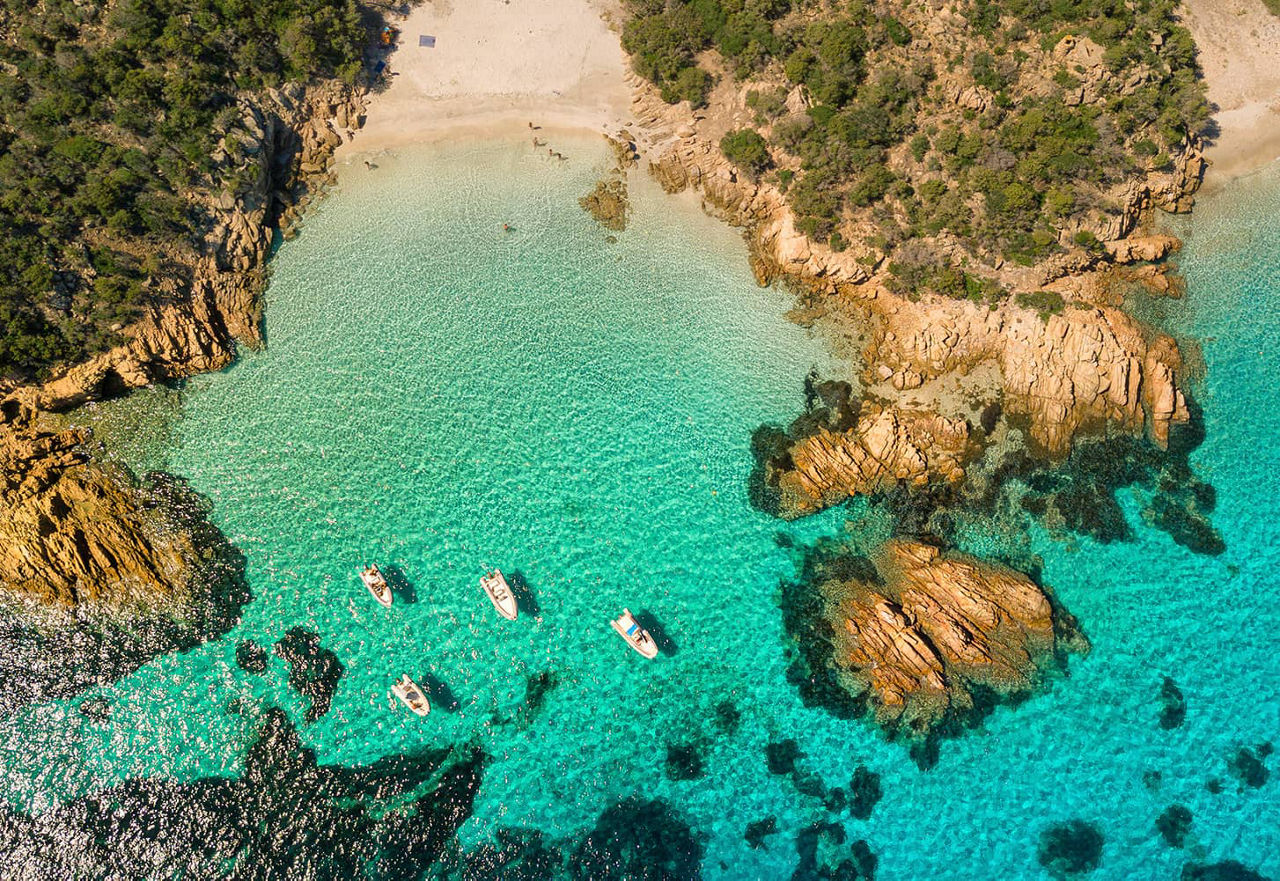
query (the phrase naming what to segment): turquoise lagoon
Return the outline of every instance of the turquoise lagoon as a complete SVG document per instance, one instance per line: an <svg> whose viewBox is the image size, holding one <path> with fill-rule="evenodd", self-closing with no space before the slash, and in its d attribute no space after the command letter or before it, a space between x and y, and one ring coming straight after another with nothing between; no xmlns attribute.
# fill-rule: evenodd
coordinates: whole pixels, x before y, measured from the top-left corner
<svg viewBox="0 0 1280 881"><path fill-rule="evenodd" d="M462 845L480 846L500 827L536 828L557 842L580 837L610 805L635 794L665 799L703 841L705 878L788 878L797 865L796 835L815 822L833 820L877 854L879 879L1047 878L1035 855L1042 830L1075 817L1097 824L1107 839L1095 878L1177 878L1185 862L1233 859L1280 878L1280 780L1245 788L1226 769L1234 750L1280 737L1280 489L1280 401L1272 378L1280 345L1280 225L1280 174L1272 173L1206 200L1182 232L1188 298L1162 306L1177 333L1202 345L1208 372L1198 391L1208 434L1192 463L1219 493L1214 520L1228 547L1219 558L1197 556L1141 521L1142 489L1120 493L1136 538L1119 544L1056 540L1033 524L1022 540L1044 559L1044 578L1081 622L1095 649L1030 702L997 710L980 729L943 744L937 766L924 772L868 725L804 707L785 675L788 659L776 587L796 570L792 549L843 527L841 511L787 526L749 508L750 431L797 415L807 371L839 372L820 340L785 320L788 295L752 283L739 235L632 174L633 225L613 243L576 204L607 164L602 144L577 141L569 163L550 163L520 142L430 148L343 170L342 183L275 258L267 312L268 349L177 391L155 391L83 412L138 469L164 467L212 499L215 520L246 555L253 600L225 639L153 662L96 695L112 704L110 722L89 720L76 709L85 698L36 706L0 723L7 799L28 811L133 777L236 775L267 707L283 706L323 763L361 764L418 747L478 743L491 756ZM312 630L346 667L328 713L310 725L277 657L261 677L236 667L235 645L246 638L268 647L297 624ZM869 821L832 811L766 766L767 743L795 738L802 771L845 789L858 764L880 774L884 795ZM502 622L476 586L484 564L520 572L537 600L538 614ZM655 663L629 652L607 623L624 605L654 616L672 645ZM372 560L399 567L417 599L383 611L358 584L355 567ZM403 670L432 681L444 698L424 721L388 700L388 685ZM1187 722L1170 732L1157 726L1157 692L1167 674L1187 696ZM1195 816L1185 850L1167 847L1153 820L1175 801ZM668 745L695 745L706 764L700 779L672 781L665 772ZM748 823L774 816L778 832L753 849L742 838ZM529 679L547 671L554 684L536 713L525 702ZM742 716L731 734L717 724L717 707L730 700Z"/></svg>

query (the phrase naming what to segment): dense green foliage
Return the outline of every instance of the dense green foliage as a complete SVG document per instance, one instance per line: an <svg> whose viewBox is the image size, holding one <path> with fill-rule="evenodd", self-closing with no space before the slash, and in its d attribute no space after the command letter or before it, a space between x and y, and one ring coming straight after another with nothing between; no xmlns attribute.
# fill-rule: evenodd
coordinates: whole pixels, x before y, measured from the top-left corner
<svg viewBox="0 0 1280 881"><path fill-rule="evenodd" d="M765 139L754 129L744 129L727 133L721 140L720 147L726 158L750 175L755 176L769 168L772 162Z"/></svg>
<svg viewBox="0 0 1280 881"><path fill-rule="evenodd" d="M1207 122L1208 110L1190 36L1176 19L1177 0L960 0L949 7L964 19L943 41L914 38L931 24L928 6L879 0L627 0L631 14L624 43L638 72L663 86L667 100L677 100L666 84L693 65L699 52L715 48L732 76L752 84L746 100L768 149L736 131L720 144L728 159L757 174L766 158L777 165L776 179L796 214L798 227L815 239L846 244L838 228L852 221L878 231L857 245L885 255L913 238L950 233L975 254L1032 263L1068 246L1093 244L1076 236L1120 211L1109 192L1134 175L1170 167L1172 158ZM976 299L995 295L989 286L964 281L965 273L900 259L898 283ZM1064 38L1088 39L1102 48L1089 70L1068 53ZM788 93L797 90L807 110L788 113Z"/></svg>
<svg viewBox="0 0 1280 881"><path fill-rule="evenodd" d="M236 185L236 161L219 170L210 159L219 125L238 115L234 104L239 94L290 81L336 76L352 81L359 72L366 31L356 0L119 0L111 5L64 0L2 0L0 30L9 37L0 43L0 371L26 377L53 363L81 357L113 342L111 326L126 322L154 297L153 282L167 270L157 255L189 243L203 223L192 207L192 192Z"/></svg>

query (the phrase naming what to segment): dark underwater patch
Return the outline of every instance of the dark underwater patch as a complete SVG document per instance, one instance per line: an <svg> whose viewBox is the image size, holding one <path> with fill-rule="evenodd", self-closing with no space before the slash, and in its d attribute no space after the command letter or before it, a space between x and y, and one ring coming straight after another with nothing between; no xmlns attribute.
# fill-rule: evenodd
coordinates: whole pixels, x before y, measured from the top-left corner
<svg viewBox="0 0 1280 881"><path fill-rule="evenodd" d="M494 844L482 844L464 852L455 847L431 870L430 877L468 879L500 879L504 881L547 881L564 877L564 853L539 830L533 829L500 827L494 832Z"/></svg>
<svg viewBox="0 0 1280 881"><path fill-rule="evenodd" d="M1183 724L1186 714L1186 703L1183 694L1171 677L1163 677L1159 695L1160 706L1159 719L1159 726L1165 730L1175 729Z"/></svg>
<svg viewBox="0 0 1280 881"><path fill-rule="evenodd" d="M295 626L286 632L285 636L274 644L274 652L289 665L288 685L310 701L304 717L309 724L328 712L334 694L345 669L335 654L321 645L317 634L300 626Z"/></svg>
<svg viewBox="0 0 1280 881"><path fill-rule="evenodd" d="M1212 864L1189 863L1184 866L1181 875L1181 881L1271 881L1268 878L1248 868L1239 862L1230 860Z"/></svg>
<svg viewBox="0 0 1280 881"><path fill-rule="evenodd" d="M1186 806L1179 804L1173 804L1164 810L1155 821L1155 827L1163 839L1170 847L1179 848L1183 847L1191 830L1193 819L1192 813Z"/></svg>
<svg viewBox="0 0 1280 881"><path fill-rule="evenodd" d="M142 483L148 507L160 513L173 530L188 532L201 554L188 594L168 607L119 613L81 608L67 611L50 610L46 621L34 621L25 609L0 604L0 719L28 703L69 698L91 687L111 683L131 673L159 655L186 650L223 635L239 621L242 609L251 597L245 574L245 557L209 519L212 504L180 478L161 472L150 472Z"/></svg>
<svg viewBox="0 0 1280 881"><path fill-rule="evenodd" d="M846 849L847 834L839 823L818 821L801 830L796 839L797 865L791 877L793 881L812 881L816 879L837 879L841 881L874 881L878 861L866 841L858 840Z"/></svg>
<svg viewBox="0 0 1280 881"><path fill-rule="evenodd" d="M796 773L796 762L803 755L796 740L790 738L777 742L768 742L765 749L767 765L769 772L775 775L788 775Z"/></svg>
<svg viewBox="0 0 1280 881"><path fill-rule="evenodd" d="M560 682L554 671L546 670L528 676L526 680L525 699L523 706L517 712L518 722L525 727L532 725L541 712L550 694Z"/></svg>
<svg viewBox="0 0 1280 881"><path fill-rule="evenodd" d="M665 769L667 777L674 781L685 781L699 779L705 775L705 764L701 750L696 744L674 743L668 742L666 749Z"/></svg>
<svg viewBox="0 0 1280 881"><path fill-rule="evenodd" d="M704 849L701 840L666 801L629 798L603 812L594 827L574 849L570 862L570 876L581 881L629 881L691 881L700 877Z"/></svg>
<svg viewBox="0 0 1280 881"><path fill-rule="evenodd" d="M1074 819L1050 827L1042 832L1037 854L1039 864L1056 877L1081 874L1093 871L1101 864L1104 837L1101 831L1095 824L1078 819Z"/></svg>
<svg viewBox="0 0 1280 881"><path fill-rule="evenodd" d="M267 670L268 662L268 655L266 649L251 640L243 640L237 643L235 651L235 660L238 667L248 673L261 674Z"/></svg>
<svg viewBox="0 0 1280 881"><path fill-rule="evenodd" d="M744 834L744 839L752 849L758 849L764 846L766 837L778 833L776 816L771 815L748 824Z"/></svg>
<svg viewBox="0 0 1280 881"><path fill-rule="evenodd" d="M716 725L723 734L730 735L736 733L741 724L742 714L732 699L724 699L716 704L714 711L714 720Z"/></svg>
<svg viewBox="0 0 1280 881"><path fill-rule="evenodd" d="M1210 521L1216 505L1216 490L1197 476L1190 464L1190 454L1205 440L1202 412L1191 403L1192 422L1171 428L1168 450L1161 450L1145 438L1127 435L1077 442L1063 465L1036 466L1023 478L1030 491L1021 501L1023 509L1043 520L1052 511L1069 530L1105 543L1132 540L1133 532L1116 497L1117 490L1140 485L1152 493L1142 513L1143 519L1195 553L1214 556L1225 552L1225 543Z"/></svg>
<svg viewBox="0 0 1280 881"><path fill-rule="evenodd" d="M875 806L881 800L883 793L880 781L880 775L869 770L864 765L858 765L851 780L849 790L849 804L850 812L855 819L865 820L869 819Z"/></svg>
<svg viewBox="0 0 1280 881"><path fill-rule="evenodd" d="M0 805L0 851L9 855L8 871L26 878L71 878L75 877L300 878L415 877L439 856L460 825L470 816L485 758L479 749L457 752L446 749L387 756L367 766L319 765L282 711L267 710L258 739L249 749L239 778L208 777L185 783L161 779L133 779L33 816Z"/></svg>
<svg viewBox="0 0 1280 881"><path fill-rule="evenodd" d="M1269 780L1269 770L1264 763L1263 759L1270 754L1270 743L1259 746L1259 751L1241 746L1228 760L1228 769L1232 776L1243 784L1252 788L1260 788Z"/></svg>

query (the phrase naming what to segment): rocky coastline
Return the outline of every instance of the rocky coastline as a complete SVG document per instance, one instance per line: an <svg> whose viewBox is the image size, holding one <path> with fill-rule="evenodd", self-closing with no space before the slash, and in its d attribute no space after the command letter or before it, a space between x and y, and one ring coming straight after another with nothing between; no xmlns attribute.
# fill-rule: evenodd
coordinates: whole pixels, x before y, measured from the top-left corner
<svg viewBox="0 0 1280 881"><path fill-rule="evenodd" d="M262 346L262 294L267 282L266 264L277 234L290 235L306 208L334 179L333 152L363 124L367 90L334 80L311 85L288 85L240 102L238 119L228 126L212 159L220 166L239 163L238 189L202 196L211 221L200 244L183 253L164 255L172 268L164 301L122 332L127 341L82 363L66 366L43 384L0 389L0 468L3 475L4 551L0 572L0 642L4 642L0 715L30 700L65 696L124 675L159 653L187 648L228 631L248 597L243 558L207 519L204 502L177 478L154 473L141 481L107 456L87 431L48 429L44 415L229 366L239 346Z"/></svg>

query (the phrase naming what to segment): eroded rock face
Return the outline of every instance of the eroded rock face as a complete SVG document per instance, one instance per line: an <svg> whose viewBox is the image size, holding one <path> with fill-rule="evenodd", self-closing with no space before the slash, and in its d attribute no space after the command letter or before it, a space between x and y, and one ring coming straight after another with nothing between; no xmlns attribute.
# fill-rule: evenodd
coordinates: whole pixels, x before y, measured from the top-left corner
<svg viewBox="0 0 1280 881"><path fill-rule="evenodd" d="M788 619L788 628L800 641L812 674L830 671L830 683L843 689L849 714L867 710L889 733L918 738L951 731L984 715L998 700L1028 693L1038 686L1045 672L1058 664L1062 650L1087 651L1088 645L1068 614L1053 605L1049 596L1027 576L1010 568L958 553L946 553L916 540L894 539L879 547L870 560L828 559L809 571L813 598L807 614L821 617L804 632L795 616ZM809 696L823 703L823 696L812 690Z"/></svg>
<svg viewBox="0 0 1280 881"><path fill-rule="evenodd" d="M969 451L970 426L965 420L944 418L936 414L867 402L856 406L848 400L849 385L841 383L823 383L824 390L843 399L819 407L812 393L808 413L794 424L788 433L766 428L757 431L753 441L759 464L752 495L758 507L790 519L813 513L855 495L869 495L903 485L917 487L933 482L959 483L964 477L963 463Z"/></svg>
<svg viewBox="0 0 1280 881"><path fill-rule="evenodd" d="M234 361L236 343L261 346L261 294L265 284L264 270L276 228L287 228L302 212L316 187L330 180L333 152L363 121L364 99L361 92L336 81L305 89L297 85L267 92L254 103L244 102L240 119L227 134L251 160L242 190L209 198L203 207L210 217L211 228L201 246L186 253L166 255L176 269L167 283L170 302L153 308L123 332L128 341L83 363L67 366L38 389L27 390L30 402L40 410L60 410L150 384L222 369ZM221 149L212 158L217 165L230 161Z"/></svg>
<svg viewBox="0 0 1280 881"><path fill-rule="evenodd" d="M1174 339L1146 328L1121 310L1107 307L1090 309L1072 308L1044 319L1029 310L989 310L965 301L936 302L928 308L889 312L868 352L869 361L885 366L898 388L919 386L926 381L954 371L964 373L985 362L994 362L1000 371L1004 412L1027 420L1032 440L1053 457L1064 457L1079 430L1111 424L1135 433L1145 432L1160 447L1167 446L1170 426L1187 422L1191 416L1181 387L1182 359Z"/></svg>
<svg viewBox="0 0 1280 881"><path fill-rule="evenodd" d="M206 503L176 478L156 472L140 483L122 467L95 461L86 446L87 433L77 430L50 432L20 422L0 424L0 677L0 714L30 700L69 695L90 685L119 678L158 653L188 647L232 627L247 596L242 557L208 521Z"/></svg>

